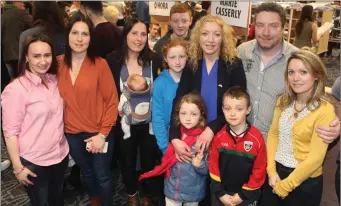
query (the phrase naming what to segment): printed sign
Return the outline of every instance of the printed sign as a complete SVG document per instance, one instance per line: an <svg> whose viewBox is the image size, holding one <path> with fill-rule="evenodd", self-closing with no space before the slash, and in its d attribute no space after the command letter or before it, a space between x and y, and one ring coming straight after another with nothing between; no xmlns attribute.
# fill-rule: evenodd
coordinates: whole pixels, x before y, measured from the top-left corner
<svg viewBox="0 0 341 206"><path fill-rule="evenodd" d="M218 16L222 17L227 24L232 26L236 26L240 27L247 28L248 24L248 18L250 2L246 0L239 0L235 1L212 1L211 10L211 14L214 16Z"/></svg>
<svg viewBox="0 0 341 206"><path fill-rule="evenodd" d="M170 15L170 10L173 5L174 5L174 2L166 2L156 1L154 2L149 2L149 14L151 15L168 16Z"/></svg>

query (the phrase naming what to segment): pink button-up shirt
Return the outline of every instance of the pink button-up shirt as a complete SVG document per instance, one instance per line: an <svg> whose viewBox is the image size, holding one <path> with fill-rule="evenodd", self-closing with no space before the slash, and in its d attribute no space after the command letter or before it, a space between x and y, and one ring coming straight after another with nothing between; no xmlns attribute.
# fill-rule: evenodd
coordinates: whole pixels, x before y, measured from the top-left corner
<svg viewBox="0 0 341 206"><path fill-rule="evenodd" d="M59 93L56 76L50 74L46 74L46 82L48 88L43 84L40 77L26 70L25 74L12 82L6 87L1 96L1 100L3 120L3 130L5 138L17 135L19 144L19 153L21 157L39 166L48 166L59 163L65 158L69 151L69 146L64 135L63 110L63 100Z"/></svg>

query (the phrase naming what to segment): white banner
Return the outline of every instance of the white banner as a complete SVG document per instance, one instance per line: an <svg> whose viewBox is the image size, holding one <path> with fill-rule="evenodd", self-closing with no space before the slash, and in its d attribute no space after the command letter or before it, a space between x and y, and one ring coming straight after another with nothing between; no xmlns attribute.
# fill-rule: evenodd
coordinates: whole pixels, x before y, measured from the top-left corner
<svg viewBox="0 0 341 206"><path fill-rule="evenodd" d="M157 1L155 2L149 2L149 14L152 15L166 16L170 16L170 11L171 7L176 3L172 2L165 2Z"/></svg>
<svg viewBox="0 0 341 206"><path fill-rule="evenodd" d="M232 26L236 26L240 27L247 28L248 22L248 18L250 2L246 0L239 0L235 1L212 1L211 10L211 14L214 16L218 16L222 17L227 24Z"/></svg>

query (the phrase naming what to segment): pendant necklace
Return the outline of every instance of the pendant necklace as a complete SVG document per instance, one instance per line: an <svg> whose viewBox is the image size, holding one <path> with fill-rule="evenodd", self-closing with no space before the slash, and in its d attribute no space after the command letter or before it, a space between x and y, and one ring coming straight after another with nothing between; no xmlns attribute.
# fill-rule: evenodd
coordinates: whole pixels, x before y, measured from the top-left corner
<svg viewBox="0 0 341 206"><path fill-rule="evenodd" d="M295 101L294 108L294 114L293 115L296 120L297 118L300 113L301 112L308 106L305 105L301 110L297 110L296 107L296 103Z"/></svg>

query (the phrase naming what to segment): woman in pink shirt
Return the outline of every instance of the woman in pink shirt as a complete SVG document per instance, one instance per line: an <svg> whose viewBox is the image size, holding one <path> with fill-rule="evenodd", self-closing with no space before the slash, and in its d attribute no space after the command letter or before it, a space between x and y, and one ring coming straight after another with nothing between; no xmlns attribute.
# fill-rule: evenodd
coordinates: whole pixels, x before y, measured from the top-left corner
<svg viewBox="0 0 341 206"><path fill-rule="evenodd" d="M56 76L57 70L57 62L51 41L45 34L38 34L25 38L21 60L19 63L19 72L20 76L14 80L6 87L1 96L1 100L3 119L3 130L7 147L13 166L13 171L18 181L24 185L29 196L32 205L39 206L43 206L47 205L58 206L63 205L62 191L63 187L64 175L67 168L68 160L69 147L64 134L63 111L63 100L59 93Z"/></svg>

